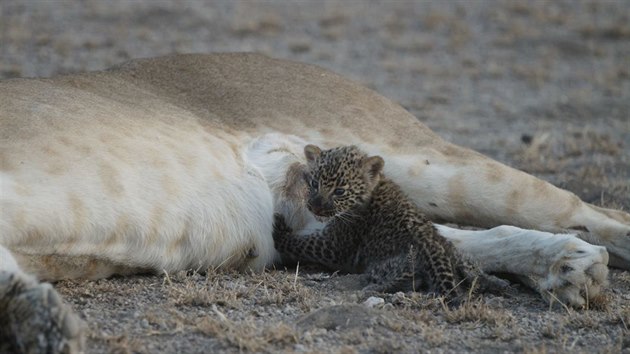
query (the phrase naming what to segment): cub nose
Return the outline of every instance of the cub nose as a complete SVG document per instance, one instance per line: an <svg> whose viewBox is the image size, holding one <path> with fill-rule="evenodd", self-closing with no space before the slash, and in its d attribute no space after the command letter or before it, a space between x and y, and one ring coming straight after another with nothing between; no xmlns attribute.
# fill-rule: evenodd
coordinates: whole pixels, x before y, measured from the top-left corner
<svg viewBox="0 0 630 354"><path fill-rule="evenodd" d="M322 209L323 199L321 196L317 196L315 197L310 199L309 202L309 203L313 208L318 209Z"/></svg>
<svg viewBox="0 0 630 354"><path fill-rule="evenodd" d="M308 209L314 214L318 216L322 216L325 212L324 208L320 206L315 206L311 204L308 204Z"/></svg>
<svg viewBox="0 0 630 354"><path fill-rule="evenodd" d="M316 215L321 215L321 214L323 210L321 208L317 208L311 207L311 212L315 214Z"/></svg>

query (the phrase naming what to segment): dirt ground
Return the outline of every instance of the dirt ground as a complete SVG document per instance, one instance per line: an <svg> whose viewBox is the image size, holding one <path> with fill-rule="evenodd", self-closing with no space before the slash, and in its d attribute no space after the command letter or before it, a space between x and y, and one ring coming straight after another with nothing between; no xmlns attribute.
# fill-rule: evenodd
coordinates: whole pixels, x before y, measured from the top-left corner
<svg viewBox="0 0 630 354"><path fill-rule="evenodd" d="M76 71L102 69L128 59L174 53L230 51L252 51L317 64L350 77L400 103L447 140L466 146L575 192L589 203L630 210L630 2L570 1L344 1L283 2L191 1L106 1L10 0L0 2L0 78L52 75ZM222 352L513 352L630 353L630 273L612 270L608 307L579 311L545 304L536 293L516 284L518 295L484 296L483 300L456 310L445 310L436 299L420 294L389 294L369 307L357 289L355 276L330 274L313 269L296 268L256 274L220 272L142 276L83 282L60 282L55 286L89 326L88 352L195 353Z"/></svg>

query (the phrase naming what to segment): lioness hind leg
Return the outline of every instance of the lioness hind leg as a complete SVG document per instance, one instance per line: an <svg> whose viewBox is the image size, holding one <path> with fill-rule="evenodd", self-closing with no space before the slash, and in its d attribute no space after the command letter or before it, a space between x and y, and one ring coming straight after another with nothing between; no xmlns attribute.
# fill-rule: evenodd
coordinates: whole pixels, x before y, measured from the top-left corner
<svg viewBox="0 0 630 354"><path fill-rule="evenodd" d="M550 301L556 299L573 306L580 307L585 305L589 299L598 296L608 283L608 253L604 247L590 244L571 234L555 234L539 231L522 229L511 226L501 226L482 231L456 229L441 225L436 225L439 233L451 241L459 251L474 261L486 272L498 272L518 275L527 284L539 292Z"/></svg>
<svg viewBox="0 0 630 354"><path fill-rule="evenodd" d="M49 283L40 283L33 277L21 271L7 250L0 246L0 254L2 258L0 265L0 353L81 353L84 346L81 320L62 301L59 295Z"/></svg>

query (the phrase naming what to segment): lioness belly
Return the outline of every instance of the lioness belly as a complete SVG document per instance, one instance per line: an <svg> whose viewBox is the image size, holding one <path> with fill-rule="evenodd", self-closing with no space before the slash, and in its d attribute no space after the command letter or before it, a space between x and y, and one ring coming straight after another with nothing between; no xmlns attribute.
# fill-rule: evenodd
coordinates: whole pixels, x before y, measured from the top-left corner
<svg viewBox="0 0 630 354"><path fill-rule="evenodd" d="M245 144L233 135L224 134L219 130L200 125L195 119L173 109L170 113L179 118L176 122L152 118L148 125L141 115L148 112L134 112L124 108L108 117L93 117L92 121L64 120L64 126L56 126L54 115L73 114L85 120L84 112L47 112L48 118L32 123L45 125L31 128L28 136L3 138L0 147L0 181L1 185L0 244L10 250L24 269L46 279L82 277L93 278L145 270L155 271L213 267L228 267L261 269L272 262L275 255L271 238L273 203L271 193L261 173L244 159L241 148ZM93 104L102 104L96 97Z"/></svg>

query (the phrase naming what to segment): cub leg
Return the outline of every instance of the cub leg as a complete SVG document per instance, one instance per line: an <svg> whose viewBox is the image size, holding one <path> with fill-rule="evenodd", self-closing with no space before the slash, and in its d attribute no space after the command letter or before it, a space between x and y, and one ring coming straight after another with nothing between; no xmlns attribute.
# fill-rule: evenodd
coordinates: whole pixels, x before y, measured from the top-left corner
<svg viewBox="0 0 630 354"><path fill-rule="evenodd" d="M420 274L420 276L415 276L408 257L401 254L400 256L387 259L380 262L376 262L372 265L368 267L365 273L369 284L363 289L364 291L383 292L410 291L423 290L428 289L429 279L427 279L426 274Z"/></svg>
<svg viewBox="0 0 630 354"><path fill-rule="evenodd" d="M60 297L49 283L40 283L33 277L21 271L11 254L6 248L0 245L0 353L11 352L22 353L78 353L82 351L84 346L81 320L62 301Z"/></svg>
<svg viewBox="0 0 630 354"><path fill-rule="evenodd" d="M496 277L485 272L473 261L468 257L457 249L450 240L442 235L437 231L439 237L443 240L442 244L445 249L447 254L451 255L451 260L458 278L462 280L465 285L470 289L474 286L474 291L497 293L503 293L509 286L509 282Z"/></svg>
<svg viewBox="0 0 630 354"><path fill-rule="evenodd" d="M483 293L490 292L488 293L502 294L509 286L509 282L506 281L489 274L481 270L478 265L471 261L465 256L458 251L454 252L458 257L455 261L456 267L459 277L465 281L469 288L474 287L473 291L479 291Z"/></svg>
<svg viewBox="0 0 630 354"><path fill-rule="evenodd" d="M287 257L294 261L303 261L315 263L337 270L347 270L348 255L344 251L348 249L339 244L335 238L327 236L326 229L304 236L295 235L292 229L287 225L283 216L279 214L274 214L274 220L273 233L274 245L285 261Z"/></svg>
<svg viewBox="0 0 630 354"><path fill-rule="evenodd" d="M608 283L607 274L608 253L605 248L587 243L571 234L555 234L539 231L522 229L511 226L502 226L480 231L456 229L441 225L436 225L439 233L451 241L459 251L479 265L485 272L501 272L514 274L518 276L548 299L557 298L570 305L579 307L585 305L588 299L597 296Z"/></svg>
<svg viewBox="0 0 630 354"><path fill-rule="evenodd" d="M455 275L452 259L439 245L429 248L420 243L417 248L412 246L406 254L402 254L380 261L373 261L366 270L370 284L363 289L367 291L388 292L414 290L429 291L445 297L450 301L461 296L460 285Z"/></svg>

